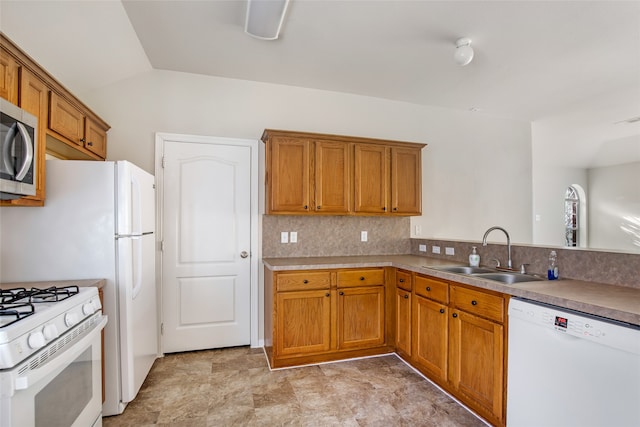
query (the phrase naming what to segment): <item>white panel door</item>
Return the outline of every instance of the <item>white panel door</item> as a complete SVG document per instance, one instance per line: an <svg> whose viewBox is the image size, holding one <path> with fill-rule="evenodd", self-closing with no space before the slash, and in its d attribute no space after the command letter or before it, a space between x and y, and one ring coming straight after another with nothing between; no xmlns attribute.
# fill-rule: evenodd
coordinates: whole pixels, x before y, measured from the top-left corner
<svg viewBox="0 0 640 427"><path fill-rule="evenodd" d="M164 149L163 246L163 348L166 353L250 344L251 274L250 252L251 222L250 214L251 202L251 152L249 147L222 143L218 144L192 143L165 141Z"/></svg>

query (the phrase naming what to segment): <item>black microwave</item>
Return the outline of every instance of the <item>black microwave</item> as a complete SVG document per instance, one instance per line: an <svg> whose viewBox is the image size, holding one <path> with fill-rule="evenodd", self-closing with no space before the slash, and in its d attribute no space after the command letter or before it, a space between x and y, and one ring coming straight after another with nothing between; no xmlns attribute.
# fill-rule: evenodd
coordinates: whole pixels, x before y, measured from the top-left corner
<svg viewBox="0 0 640 427"><path fill-rule="evenodd" d="M9 200L36 194L37 166L36 162L37 156L37 118L31 114L4 99L0 99L0 200Z"/></svg>

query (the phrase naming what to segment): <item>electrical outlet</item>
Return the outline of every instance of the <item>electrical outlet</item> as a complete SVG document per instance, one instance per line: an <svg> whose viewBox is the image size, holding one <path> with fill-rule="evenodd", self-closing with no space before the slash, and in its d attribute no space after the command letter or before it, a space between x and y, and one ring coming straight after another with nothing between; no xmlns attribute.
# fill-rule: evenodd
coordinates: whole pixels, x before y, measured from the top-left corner
<svg viewBox="0 0 640 427"><path fill-rule="evenodd" d="M440 251L440 246L432 246L432 253L434 254L438 254L442 253Z"/></svg>
<svg viewBox="0 0 640 427"><path fill-rule="evenodd" d="M455 255L455 251L453 247L446 247L445 250L445 254L448 255Z"/></svg>
<svg viewBox="0 0 640 427"><path fill-rule="evenodd" d="M281 232L281 243L288 243L289 241L289 236L288 232Z"/></svg>
<svg viewBox="0 0 640 427"><path fill-rule="evenodd" d="M427 249L426 246L427 245L421 244L419 246L419 251L424 252L426 252Z"/></svg>
<svg viewBox="0 0 640 427"><path fill-rule="evenodd" d="M368 232L366 231L361 231L361 242L367 242L368 240Z"/></svg>
<svg viewBox="0 0 640 427"><path fill-rule="evenodd" d="M293 231L289 233L289 239L290 243L297 243L297 232L295 231Z"/></svg>

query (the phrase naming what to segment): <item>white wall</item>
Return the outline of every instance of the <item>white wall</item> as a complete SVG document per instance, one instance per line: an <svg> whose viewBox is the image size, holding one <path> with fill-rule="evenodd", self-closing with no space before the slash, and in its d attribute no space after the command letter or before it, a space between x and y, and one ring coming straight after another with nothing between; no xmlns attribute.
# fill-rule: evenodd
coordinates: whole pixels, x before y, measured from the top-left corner
<svg viewBox="0 0 640 427"><path fill-rule="evenodd" d="M112 126L108 136L108 158L129 160L152 172L154 167L154 132L183 133L226 137L259 139L265 128L283 129L381 138L428 143L423 152L423 217L412 218L412 234L415 238L415 224L421 227L420 237L430 237L479 240L486 229L493 225L501 225L508 229L514 242L531 242L531 143L529 123L488 117L476 113L416 105L348 94L166 71L155 70L84 95L83 100Z"/></svg>
<svg viewBox="0 0 640 427"><path fill-rule="evenodd" d="M640 175L640 161L616 166L589 169L588 173L589 189L589 214L590 246L605 249L616 249L628 252L640 252L640 246L640 183L637 179Z"/></svg>

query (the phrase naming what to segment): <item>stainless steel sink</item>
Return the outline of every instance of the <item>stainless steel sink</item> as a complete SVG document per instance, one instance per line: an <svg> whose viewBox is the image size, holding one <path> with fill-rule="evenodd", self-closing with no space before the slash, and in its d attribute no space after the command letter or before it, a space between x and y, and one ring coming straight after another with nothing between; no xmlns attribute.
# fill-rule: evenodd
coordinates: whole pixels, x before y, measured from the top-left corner
<svg viewBox="0 0 640 427"><path fill-rule="evenodd" d="M474 278L475 277L491 280L499 282L506 284L511 284L523 282L538 281L544 280L538 277L519 273L501 272L494 272L492 273L474 274Z"/></svg>
<svg viewBox="0 0 640 427"><path fill-rule="evenodd" d="M492 269L488 268L479 267L463 266L448 266L446 267L433 267L434 269L447 272L461 274L465 274L472 275L470 274L489 273L495 273L496 271Z"/></svg>

